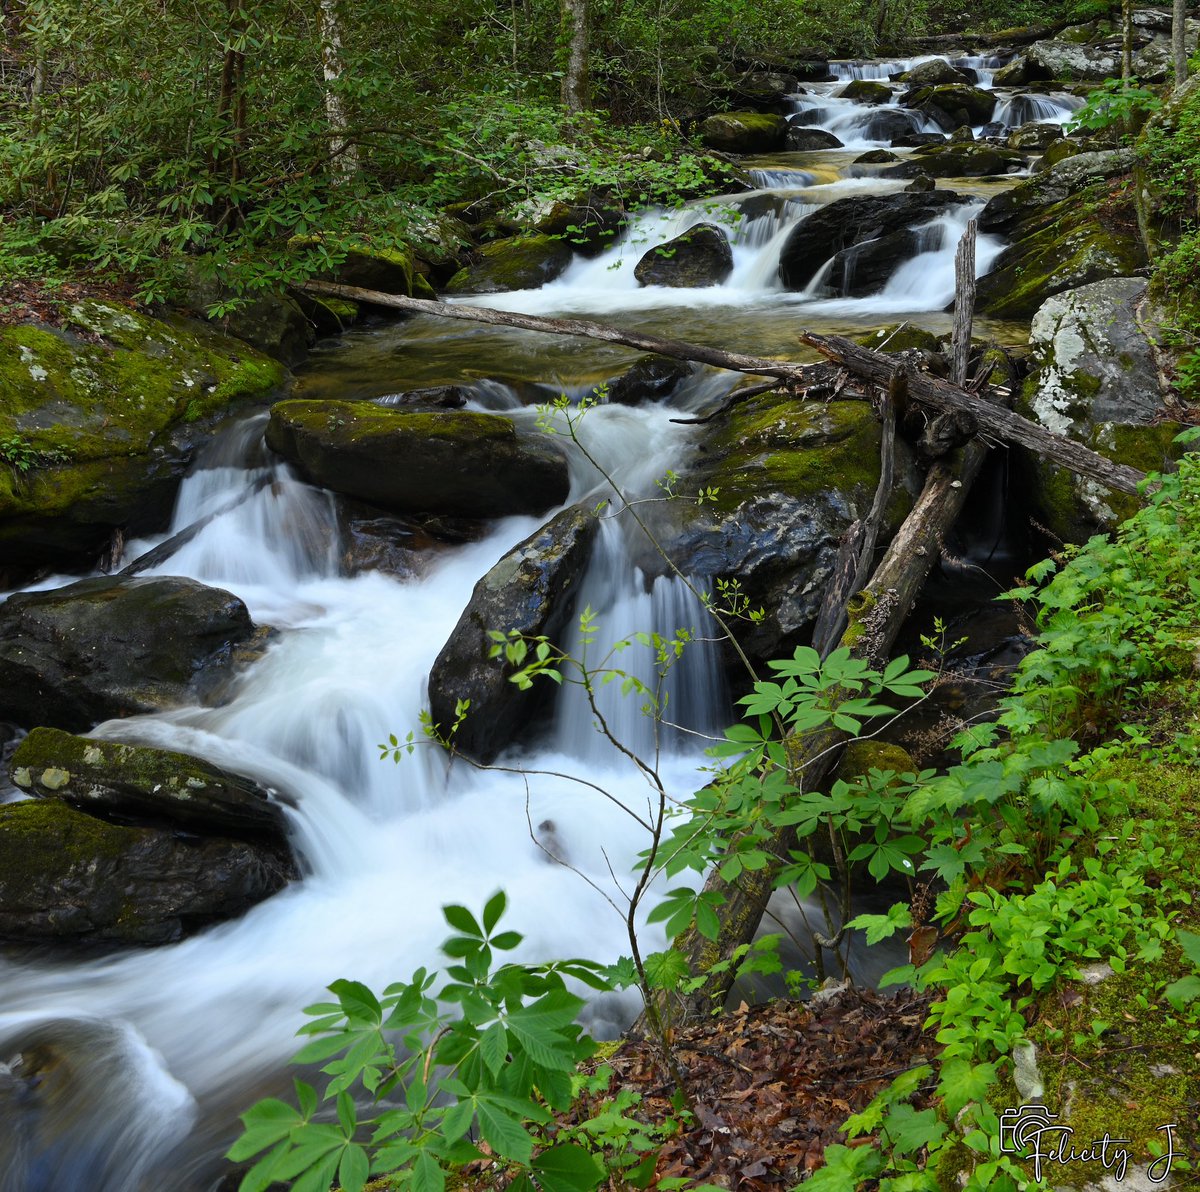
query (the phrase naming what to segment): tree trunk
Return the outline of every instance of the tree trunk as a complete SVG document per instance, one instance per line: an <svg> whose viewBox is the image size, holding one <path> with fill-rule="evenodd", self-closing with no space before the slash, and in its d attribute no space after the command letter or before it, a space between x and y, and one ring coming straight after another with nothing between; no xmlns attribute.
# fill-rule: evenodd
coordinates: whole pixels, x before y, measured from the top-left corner
<svg viewBox="0 0 1200 1192"><path fill-rule="evenodd" d="M1172 27L1172 53L1174 69L1174 86L1176 90L1182 87L1188 76L1188 58L1186 46L1186 28L1187 0L1174 0Z"/></svg>
<svg viewBox="0 0 1200 1192"><path fill-rule="evenodd" d="M356 146L346 138L348 122L343 101L338 89L342 75L342 45L336 0L319 0L319 17L326 117L331 132L330 147L331 168L334 176L340 180L352 175L358 167Z"/></svg>
<svg viewBox="0 0 1200 1192"><path fill-rule="evenodd" d="M1133 0L1122 0L1122 81L1127 87L1130 83L1132 78L1133 36Z"/></svg>
<svg viewBox="0 0 1200 1192"><path fill-rule="evenodd" d="M562 37L565 44L566 60L561 85L561 100L568 113L574 115L590 108L590 85L588 65L589 47L589 0L560 0L561 6Z"/></svg>

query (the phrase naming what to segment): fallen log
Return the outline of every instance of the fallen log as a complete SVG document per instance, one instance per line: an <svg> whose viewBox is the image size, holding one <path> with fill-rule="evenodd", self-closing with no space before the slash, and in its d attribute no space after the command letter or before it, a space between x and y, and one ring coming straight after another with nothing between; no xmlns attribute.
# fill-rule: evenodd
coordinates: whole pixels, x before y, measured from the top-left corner
<svg viewBox="0 0 1200 1192"><path fill-rule="evenodd" d="M800 341L842 364L851 373L884 386L903 369L907 372L911 399L939 410L972 414L981 433L1018 444L1070 470L1117 491L1135 494L1143 473L1112 462L1082 445L1049 431L1011 411L990 404L985 394L975 395L948 382L909 370L903 361L859 346L844 338L803 333ZM819 374L819 366L778 361L615 328L585 320L548 318L473 306L418 299L329 282L309 281L302 286L306 291L407 311L533 331L595 339L729 370L776 377L804 390Z"/></svg>
<svg viewBox="0 0 1200 1192"><path fill-rule="evenodd" d="M993 404L947 381L909 369L904 361L863 347L843 337L802 333L799 339L858 376L884 386L904 373L910 400L942 411L970 415L979 433L1022 446L1076 474L1087 477L1113 490L1135 495L1146 475L1126 465L1115 463L1075 441L1054 433L1012 411Z"/></svg>
<svg viewBox="0 0 1200 1192"><path fill-rule="evenodd" d="M975 438L955 456L938 462L930 469L922 493L866 587L848 602L849 623L839 642L854 655L880 667L887 658L941 549L941 541L954 524L988 453L988 445ZM692 973L704 973L732 958L736 950L753 939L773 891L775 876L798 844L794 832L788 828L761 847L772 856L772 862L757 872L744 871L736 882L725 882L715 869L706 882L704 890L718 892L725 898L719 913L719 932L716 940L705 939L693 927L674 941ZM831 727L800 738L792 754L793 780L801 792L821 789L834 769L849 735ZM731 964L693 994L661 994L659 1012L666 1021L706 1015L723 1004L733 983L735 966ZM640 1018L633 1031L645 1031Z"/></svg>

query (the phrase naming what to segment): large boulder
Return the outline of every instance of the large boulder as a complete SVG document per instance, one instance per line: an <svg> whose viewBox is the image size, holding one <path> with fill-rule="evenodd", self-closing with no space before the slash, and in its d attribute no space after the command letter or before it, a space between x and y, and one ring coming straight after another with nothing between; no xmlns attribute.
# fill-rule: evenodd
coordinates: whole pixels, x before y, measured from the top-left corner
<svg viewBox="0 0 1200 1192"><path fill-rule="evenodd" d="M788 125L783 116L772 113L744 112L731 112L711 116L704 121L700 129L704 146L719 151L741 154L768 153L782 148Z"/></svg>
<svg viewBox="0 0 1200 1192"><path fill-rule="evenodd" d="M934 58L918 64L898 77L911 88L952 84L971 85L975 80L942 58Z"/></svg>
<svg viewBox="0 0 1200 1192"><path fill-rule="evenodd" d="M840 98L848 99L860 104L877 105L890 103L892 96L892 89L886 84L875 80L857 79L851 81L844 86L838 94Z"/></svg>
<svg viewBox="0 0 1200 1192"><path fill-rule="evenodd" d="M274 405L265 438L272 449L294 464L308 481L401 514L440 514L458 517L483 518L542 513L565 500L569 489L567 462L562 450L537 432L518 430L512 420L499 415L466 411L407 411L360 401L324 401L296 399Z"/></svg>
<svg viewBox="0 0 1200 1192"><path fill-rule="evenodd" d="M796 225L785 242L780 255L779 276L786 289L802 291L829 259L848 247L926 223L965 200L949 192L938 191L930 193L855 197L839 200L818 210Z"/></svg>
<svg viewBox="0 0 1200 1192"><path fill-rule="evenodd" d="M640 285L658 285L676 288L693 288L720 285L733 270L732 250L727 236L722 228L710 223L700 223L669 241L646 252L635 267L635 276Z"/></svg>
<svg viewBox="0 0 1200 1192"><path fill-rule="evenodd" d="M168 525L178 484L197 447L209 439L214 422L240 406L265 399L282 385L287 373L281 364L203 324L188 320L153 318L115 303L88 300L72 305L61 327L30 324L0 327L0 460L0 558L13 567L95 561L117 527L133 534L152 533Z"/></svg>
<svg viewBox="0 0 1200 1192"><path fill-rule="evenodd" d="M885 287L888 280L902 264L922 251L921 234L913 229L901 229L846 248L835 254L824 284L835 294L845 297L865 297L879 292Z"/></svg>
<svg viewBox="0 0 1200 1192"><path fill-rule="evenodd" d="M584 506L574 506L562 512L506 555L475 585L471 599L432 668L428 685L432 722L448 732L455 721L458 700L470 700L470 711L453 737L454 748L477 762L487 763L516 742L543 709L549 683L539 691L521 693L507 680L512 668L489 656L493 643L488 631L557 637L567 624L598 527L597 519Z"/></svg>
<svg viewBox="0 0 1200 1192"><path fill-rule="evenodd" d="M193 756L174 751L77 736L57 729L38 727L21 742L10 759L9 772L15 787L29 794L60 799L89 814L181 828L192 833L272 840L282 844L285 833L281 803L273 801L269 792L250 779L229 772Z"/></svg>
<svg viewBox="0 0 1200 1192"><path fill-rule="evenodd" d="M538 288L555 279L569 266L573 258L573 249L565 238L545 234L536 234L500 240L480 248L478 262L454 274L446 288L449 294L487 294Z"/></svg>
<svg viewBox="0 0 1200 1192"><path fill-rule="evenodd" d="M787 151L804 152L841 148L844 144L836 135L824 129L791 124L788 129L784 146Z"/></svg>
<svg viewBox="0 0 1200 1192"><path fill-rule="evenodd" d="M975 126L985 124L992 116L996 103L996 98L993 92L967 85L952 84L914 88L905 93L901 101L906 107L923 112L947 132L964 125Z"/></svg>
<svg viewBox="0 0 1200 1192"><path fill-rule="evenodd" d="M1126 276L1146 267L1146 257L1137 229L1132 201L1125 188L1110 185L1111 172L1129 164L1125 154L1083 154L1067 159L992 200L980 215L980 230L1002 234L1012 241L994 263L991 272L978 282L979 310L995 317L1019 319L1031 317L1048 297L1107 278Z"/></svg>
<svg viewBox="0 0 1200 1192"><path fill-rule="evenodd" d="M1154 344L1143 327L1149 322L1144 278L1111 278L1052 297L1034 315L1030 339L1032 370L1023 388L1021 411L1053 432L1076 439L1109 458L1144 471L1162 470L1179 451L1171 442L1180 429L1177 423L1165 421L1164 394ZM1041 459L1033 461L1036 483L1035 499L1047 527L1064 541L1082 541L1099 530L1107 530L1140 507L1136 498L1111 492Z"/></svg>
<svg viewBox="0 0 1200 1192"><path fill-rule="evenodd" d="M1003 175L1020 170L1026 165L1026 158L1018 152L982 143L958 142L948 144L923 147L907 160L882 172L885 177L914 178L924 174L935 178L980 177Z"/></svg>
<svg viewBox="0 0 1200 1192"><path fill-rule="evenodd" d="M1097 47L1052 39L1035 43L1024 53L1025 81L1044 80L1062 80L1082 82L1100 82L1121 74L1119 54L1105 47Z"/></svg>
<svg viewBox="0 0 1200 1192"><path fill-rule="evenodd" d="M245 605L231 593L184 578L112 578L87 579L59 589L16 594L0 606L0 717L25 726L50 725L74 731L88 729L99 721L193 703L212 696L232 675L237 649L256 633Z"/></svg>
<svg viewBox="0 0 1200 1192"><path fill-rule="evenodd" d="M841 534L870 508L878 482L881 428L867 404L859 402L797 402L784 393L772 392L739 403L708 426L695 458L680 477L680 491L717 488L716 499L701 504L670 502L659 511L669 522L660 530L669 555L685 574L738 580L751 605L767 611L761 622L735 621L732 625L742 647L759 663L791 652L796 644L806 644L831 576ZM907 445L897 443L896 483L886 511L889 525L899 524L919 487ZM636 561L649 574L664 567L649 554Z"/></svg>
<svg viewBox="0 0 1200 1192"><path fill-rule="evenodd" d="M56 799L34 799L0 806L0 939L9 942L72 944L96 948L170 943L214 923L233 918L283 888L296 874L284 853L251 842L114 824L88 815Z"/></svg>
<svg viewBox="0 0 1200 1192"><path fill-rule="evenodd" d="M667 400L682 383L694 374L694 368L689 362L668 357L648 354L643 356L624 373L607 384L607 400L612 404L635 405L647 402Z"/></svg>

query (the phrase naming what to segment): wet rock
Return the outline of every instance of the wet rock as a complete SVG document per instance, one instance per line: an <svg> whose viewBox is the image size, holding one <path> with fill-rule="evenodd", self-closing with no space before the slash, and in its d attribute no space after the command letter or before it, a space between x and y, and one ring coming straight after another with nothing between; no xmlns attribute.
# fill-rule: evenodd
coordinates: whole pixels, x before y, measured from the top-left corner
<svg viewBox="0 0 1200 1192"><path fill-rule="evenodd" d="M1052 143L1062 138L1061 127L1044 123L1032 122L1023 125L1009 134L1006 142L1008 149L1035 151L1043 150Z"/></svg>
<svg viewBox="0 0 1200 1192"><path fill-rule="evenodd" d="M907 107L923 112L948 132L962 125L982 125L991 119L996 103L994 92L966 85L940 85L931 87L922 87L911 90L902 97L901 102Z"/></svg>
<svg viewBox="0 0 1200 1192"><path fill-rule="evenodd" d="M408 412L363 402L291 400L273 406L266 436L269 446L296 466L308 481L401 514L436 514L475 519L544 512L566 499L569 483L566 460L561 450L539 433L519 430L510 419L498 415L463 411Z"/></svg>
<svg viewBox="0 0 1200 1192"><path fill-rule="evenodd" d="M451 410L464 408L470 398L469 392L463 387L456 385L438 385L398 392L377 400L381 405L413 411Z"/></svg>
<svg viewBox="0 0 1200 1192"><path fill-rule="evenodd" d="M421 574L427 560L449 541L416 521L409 521L368 504L341 497L338 501L338 521L339 539L342 545L341 572L348 577L376 571L402 580ZM486 530L486 522L470 522L468 533L454 535L453 541L468 541L481 537Z"/></svg>
<svg viewBox="0 0 1200 1192"><path fill-rule="evenodd" d="M319 275L321 279L361 288L408 296L414 296L415 264L412 249L405 245L387 247L368 244L363 241L344 242L319 235L293 237L288 243L289 250L300 256L307 250L319 248L340 258L339 263Z"/></svg>
<svg viewBox="0 0 1200 1192"><path fill-rule="evenodd" d="M253 780L232 773L197 758L179 752L77 736L52 728L37 727L19 744L8 766L14 785L27 794L57 798L92 815L182 828L200 834L284 841L285 829L281 805Z"/></svg>
<svg viewBox="0 0 1200 1192"><path fill-rule="evenodd" d="M101 578L81 581L59 589L16 594L0 607L0 717L25 726L50 725L74 731L88 729L99 721L193 703L211 695L232 674L235 647L249 640L255 631L244 603L230 593L184 578Z"/></svg>
<svg viewBox="0 0 1200 1192"><path fill-rule="evenodd" d="M831 132L818 128L790 125L785 138L785 150L798 152L842 148L843 142Z"/></svg>
<svg viewBox="0 0 1200 1192"><path fill-rule="evenodd" d="M534 691L520 692L507 680L512 668L488 656L492 645L488 630L557 637L574 612L574 600L599 524L588 508L578 504L562 512L502 558L476 585L469 602L432 669L428 686L432 720L447 732L454 723L457 701L470 700L470 712L453 737L455 749L483 764L492 761L501 751L519 742L526 729L544 712L549 683Z"/></svg>
<svg viewBox="0 0 1200 1192"><path fill-rule="evenodd" d="M676 288L692 288L720 285L733 270L732 248L723 229L712 223L700 223L669 241L646 252L635 267L635 276L640 285L658 285Z"/></svg>
<svg viewBox="0 0 1200 1192"><path fill-rule="evenodd" d="M1111 277L1127 276L1146 267L1145 250L1135 230L1134 204L1122 188L1109 188L1105 179L1128 168L1129 156L1123 153L1103 154L1088 153L1069 158L992 200L980 215L980 229L1006 235L1012 242L995 261L991 272L979 281L977 293L980 310L999 318L1030 318L1049 296Z"/></svg>
<svg viewBox="0 0 1200 1192"><path fill-rule="evenodd" d="M920 173L903 189L907 193L925 193L934 191L936 188L936 183L932 176L927 173Z"/></svg>
<svg viewBox="0 0 1200 1192"><path fill-rule="evenodd" d="M963 125L953 131L949 137L949 144L954 145L969 144L975 142L975 137L973 131L969 126Z"/></svg>
<svg viewBox="0 0 1200 1192"><path fill-rule="evenodd" d="M728 103L759 112L777 112L783 114L786 110L786 101L789 96L804 93L796 74L780 71L758 70L747 72L735 79L731 87L722 93L722 98Z"/></svg>
<svg viewBox="0 0 1200 1192"><path fill-rule="evenodd" d="M829 258L845 248L927 222L962 202L959 196L942 191L928 194L901 194L847 198L823 207L795 227L785 242L780 255L779 275L786 289L803 290Z"/></svg>
<svg viewBox="0 0 1200 1192"><path fill-rule="evenodd" d="M167 944L217 922L235 917L282 888L296 876L291 862L277 851L251 842L208 836L187 836L148 827L121 826L90 816L57 799L36 799L0 806L0 940L104 947Z"/></svg>
<svg viewBox="0 0 1200 1192"><path fill-rule="evenodd" d="M892 91L886 84L872 80L860 79L849 82L839 93L841 98L850 99L857 103L875 105L886 104L891 101Z"/></svg>
<svg viewBox="0 0 1200 1192"><path fill-rule="evenodd" d="M848 247L837 253L833 258L826 284L833 293L846 297L865 297L882 291L888 280L899 267L922 250L921 234L912 229L902 229ZM929 179L929 190L934 187Z"/></svg>
<svg viewBox="0 0 1200 1192"><path fill-rule="evenodd" d="M480 248L478 262L454 275L445 289L449 294L486 294L538 288L555 279L568 267L574 255L571 245L563 239L544 234L507 238Z"/></svg>
<svg viewBox="0 0 1200 1192"><path fill-rule="evenodd" d="M1024 55L1025 81L1048 80L1062 80L1092 82L1100 82L1114 76L1120 76L1120 62L1118 54L1106 48L1089 46L1051 39L1031 45Z"/></svg>
<svg viewBox="0 0 1200 1192"><path fill-rule="evenodd" d="M981 177L1003 175L1022 168L1026 160L1021 154L982 143L959 144L926 146L907 160L883 172L884 177L911 178L923 173L936 178L959 177Z"/></svg>
<svg viewBox="0 0 1200 1192"><path fill-rule="evenodd" d="M947 138L943 133L933 132L912 132L910 123L910 131L897 137L892 140L892 147L916 148L931 145L938 145L947 143Z"/></svg>
<svg viewBox="0 0 1200 1192"><path fill-rule="evenodd" d="M900 156L883 149L867 151L854 159L854 164L890 164L900 160Z"/></svg>
<svg viewBox="0 0 1200 1192"><path fill-rule="evenodd" d="M610 403L628 405L667 400L682 382L693 375L693 367L688 362L658 355L646 355L641 358L623 374L609 384L607 398Z"/></svg>
<svg viewBox="0 0 1200 1192"><path fill-rule="evenodd" d="M585 257L594 257L612 244L625 223L626 214L620 202L612 196L602 192L588 192L569 202L560 200L553 202L537 216L534 226L538 232L561 238L576 252Z"/></svg>
<svg viewBox="0 0 1200 1192"><path fill-rule="evenodd" d="M704 145L708 148L726 152L744 154L772 152L782 148L787 128L787 122L781 114L746 112L731 112L708 117L701 126L701 134Z"/></svg>
<svg viewBox="0 0 1200 1192"><path fill-rule="evenodd" d="M1107 457L1145 471L1163 469L1180 450L1172 441L1180 425L1163 419L1165 396L1153 347L1143 327L1155 319L1145 308L1144 278L1110 278L1048 299L1034 315L1030 341L1033 367L1023 389L1020 411L1054 432L1077 439ZM1048 527L1065 541L1082 541L1099 530L1108 530L1141 506L1137 498L1115 493L1057 467L1035 459L1036 497Z"/></svg>
<svg viewBox="0 0 1200 1192"><path fill-rule="evenodd" d="M1018 87L1032 82L1036 76L1032 72L1024 56L1018 56L1010 62L996 71L993 77L993 86L998 87Z"/></svg>
<svg viewBox="0 0 1200 1192"><path fill-rule="evenodd" d="M976 81L944 59L936 58L916 66L900 75L900 81L907 83L910 88L952 84L970 84Z"/></svg>
<svg viewBox="0 0 1200 1192"><path fill-rule="evenodd" d="M215 422L242 405L265 399L281 387L288 373L280 363L200 322L178 318L153 318L113 303L88 300L71 307L65 328L28 324L0 327L0 439L15 437L37 455L27 472L0 465L0 554L10 566L93 564L117 527L132 535L155 532L167 526L178 485L197 448L210 438Z"/></svg>
<svg viewBox="0 0 1200 1192"><path fill-rule="evenodd" d="M719 489L716 501L699 505L670 502L662 514L674 522L661 531L673 561L687 574L738 579L752 607L763 607L767 614L761 623L734 622L734 632L751 657L760 661L787 655L796 644L806 643L831 574L839 539L852 520L869 510L878 483L880 426L862 402L797 403L774 391L738 404L708 427L700 449L681 481L681 492L715 485ZM889 524L897 524L919 486L906 445L898 446L896 483L888 510ZM663 566L649 556L638 561L648 573Z"/></svg>

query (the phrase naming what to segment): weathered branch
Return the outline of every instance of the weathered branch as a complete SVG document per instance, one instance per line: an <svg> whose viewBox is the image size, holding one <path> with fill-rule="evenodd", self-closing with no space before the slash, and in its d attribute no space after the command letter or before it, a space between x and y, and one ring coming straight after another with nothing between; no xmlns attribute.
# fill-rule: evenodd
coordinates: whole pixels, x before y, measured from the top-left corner
<svg viewBox="0 0 1200 1192"><path fill-rule="evenodd" d="M926 374L906 370L902 361L862 347L843 337L802 333L800 339L861 377L885 385L902 371L906 371L910 399L938 410L966 414L972 417L980 433L1022 446L1072 472L1096 481L1110 489L1136 495L1144 474L1128 466L1115 463L1075 441L1053 432L1011 411L995 405L948 382Z"/></svg>
<svg viewBox="0 0 1200 1192"><path fill-rule="evenodd" d="M595 339L725 369L779 378L804 389L820 377L819 366L780 361L619 329L585 320L548 318L469 305L450 304L321 281L305 282L306 291L412 312L547 333ZM911 372L907 378L912 399L940 410L972 414L981 433L1018 444L1070 470L1118 491L1135 494L1143 473L1112 462L1082 445L1049 431L1011 411L990 404L984 395L975 395L952 384L921 373ZM803 333L801 341L843 364L851 373L885 387L904 367L902 362L839 337Z"/></svg>

